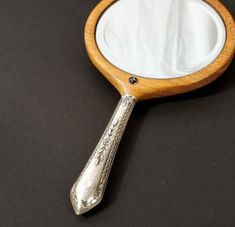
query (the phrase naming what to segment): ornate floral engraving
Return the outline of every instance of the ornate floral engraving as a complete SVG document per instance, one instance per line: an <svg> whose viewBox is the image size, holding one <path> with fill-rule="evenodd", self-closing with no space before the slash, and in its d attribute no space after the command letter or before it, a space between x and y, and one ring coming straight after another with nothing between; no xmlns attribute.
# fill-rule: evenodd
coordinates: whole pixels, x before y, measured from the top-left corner
<svg viewBox="0 0 235 227"><path fill-rule="evenodd" d="M98 174L99 178L94 184L94 188L92 194L86 199L81 199L83 207L83 211L87 211L96 205L100 202L103 196L108 178L112 165L117 149L128 120L136 101L134 97L126 95L120 101L114 113L112 118L103 135L97 146L84 169L78 179L75 183L71 191L71 198L75 211L78 211L77 207L78 203L78 198L76 194L76 189L85 171L87 171L87 168L94 163L93 171L99 171L100 173Z"/></svg>
<svg viewBox="0 0 235 227"><path fill-rule="evenodd" d="M112 142L112 138L115 132L116 132L117 126L119 122L119 120L118 120L114 123L112 123L107 133L107 134L103 140L100 147L97 152L96 159L96 163L97 167L99 165L101 161L103 161L105 157L104 157L108 149L109 144Z"/></svg>

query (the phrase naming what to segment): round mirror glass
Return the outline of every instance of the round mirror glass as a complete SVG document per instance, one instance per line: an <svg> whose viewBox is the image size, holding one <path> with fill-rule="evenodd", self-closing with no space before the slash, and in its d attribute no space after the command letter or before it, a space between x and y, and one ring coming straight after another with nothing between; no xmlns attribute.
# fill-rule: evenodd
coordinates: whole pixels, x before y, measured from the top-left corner
<svg viewBox="0 0 235 227"><path fill-rule="evenodd" d="M214 61L222 51L226 40L226 30L223 21L217 12L207 3L201 0L119 0L110 6L104 13L99 20L96 30L96 40L99 50L108 61L116 67L124 71L137 76L159 79L170 79L189 75L202 69Z"/></svg>

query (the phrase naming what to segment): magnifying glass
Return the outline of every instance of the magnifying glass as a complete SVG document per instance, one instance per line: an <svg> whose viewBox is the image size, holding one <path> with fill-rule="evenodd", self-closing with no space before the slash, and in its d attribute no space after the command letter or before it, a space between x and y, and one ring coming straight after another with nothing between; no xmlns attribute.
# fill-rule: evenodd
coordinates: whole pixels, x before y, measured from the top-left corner
<svg viewBox="0 0 235 227"><path fill-rule="evenodd" d="M85 41L88 54L91 60L98 69L121 94L121 99L113 115L98 144L81 174L73 186L70 193L73 208L78 215L88 211L100 203L103 197L111 168L118 146L132 111L137 101L141 101L184 93L200 88L210 83L220 76L227 68L231 62L235 52L235 26L233 18L219 0L117 0L102 0L96 7L88 18L85 30Z"/></svg>

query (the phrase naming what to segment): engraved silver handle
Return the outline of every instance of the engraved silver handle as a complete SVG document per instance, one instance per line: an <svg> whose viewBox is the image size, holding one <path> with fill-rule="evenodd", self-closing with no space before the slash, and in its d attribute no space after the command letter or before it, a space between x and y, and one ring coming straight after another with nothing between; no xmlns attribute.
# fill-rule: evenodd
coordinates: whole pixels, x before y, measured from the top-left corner
<svg viewBox="0 0 235 227"><path fill-rule="evenodd" d="M74 184L70 192L71 201L74 209L77 215L82 214L88 211L100 203L103 197L110 172L116 152L129 118L133 109L135 105L136 101L135 97L128 95L124 95L121 99L105 131L85 167L77 180Z"/></svg>

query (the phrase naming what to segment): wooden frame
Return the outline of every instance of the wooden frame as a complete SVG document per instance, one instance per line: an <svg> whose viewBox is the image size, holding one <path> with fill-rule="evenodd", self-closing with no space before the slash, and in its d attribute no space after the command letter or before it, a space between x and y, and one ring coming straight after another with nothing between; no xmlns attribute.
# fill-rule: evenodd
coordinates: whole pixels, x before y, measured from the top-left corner
<svg viewBox="0 0 235 227"><path fill-rule="evenodd" d="M93 63L97 68L112 84L119 92L122 95L128 94L134 96L139 101L178 94L188 92L204 86L215 80L217 78L227 69L233 58L235 50L235 26L234 21L231 15L224 5L219 0L207 0L206 2L210 4L221 16L226 26L227 34L226 42L223 50L216 60L200 71L193 74L178 78L172 79L151 79L140 77L138 77L138 84L133 85L129 83L129 79L132 75L117 68L104 58L97 46L95 36L96 26L102 13L111 5L116 1L114 0L102 0L95 8L90 15L87 21L85 29L85 42L87 51L90 58Z"/></svg>

